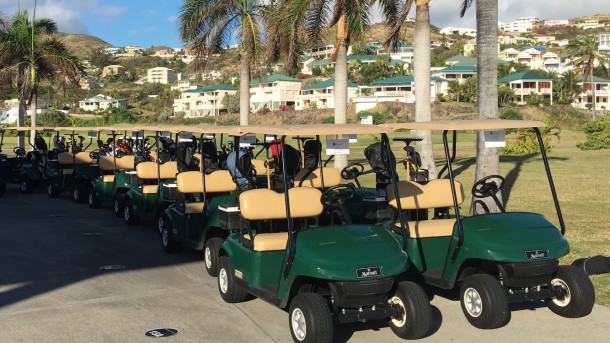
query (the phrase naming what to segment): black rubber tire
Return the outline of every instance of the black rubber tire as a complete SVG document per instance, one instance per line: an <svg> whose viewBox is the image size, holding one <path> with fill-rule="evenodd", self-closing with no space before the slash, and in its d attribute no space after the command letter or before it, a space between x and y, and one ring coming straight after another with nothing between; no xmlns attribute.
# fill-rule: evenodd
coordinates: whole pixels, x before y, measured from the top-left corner
<svg viewBox="0 0 610 343"><path fill-rule="evenodd" d="M553 286L558 286L562 288L565 295L563 299L547 299L547 305L550 310L560 316L568 318L576 318L586 316L591 313L595 300L595 289L590 279L583 270L572 266L559 266L551 282Z"/></svg>
<svg viewBox="0 0 610 343"><path fill-rule="evenodd" d="M204 250L204 264L207 272L210 276L215 277L218 275L218 254L220 247L225 240L221 237L212 237L205 241Z"/></svg>
<svg viewBox="0 0 610 343"><path fill-rule="evenodd" d="M49 198L56 198L59 196L60 192L55 186L52 182L48 182L50 183L47 186L47 194Z"/></svg>
<svg viewBox="0 0 610 343"><path fill-rule="evenodd" d="M220 256L218 264L218 274L217 281L220 294L224 301L228 303L237 303L245 301L247 299L248 295L247 291L235 283L235 273L230 260L227 256Z"/></svg>
<svg viewBox="0 0 610 343"><path fill-rule="evenodd" d="M81 183L77 183L74 187L73 192L73 198L76 203L84 203L87 201L88 197L88 193L89 189L88 188L85 184Z"/></svg>
<svg viewBox="0 0 610 343"><path fill-rule="evenodd" d="M508 304L507 292L505 288L497 279L490 275L486 274L474 274L467 277L462 283L460 290L460 301L463 312L469 322L474 326L481 329L492 329L501 327L507 324L510 319L510 310ZM480 300L475 303L478 308L471 312L468 309L475 299Z"/></svg>
<svg viewBox="0 0 610 343"><path fill-rule="evenodd" d="M291 334L294 342L313 343L329 343L333 341L334 331L334 327L333 318L328 304L318 293L302 293L297 295L292 299L289 310L289 325Z"/></svg>
<svg viewBox="0 0 610 343"><path fill-rule="evenodd" d="M139 222L140 218L136 215L134 214L134 210L133 205L130 199L129 198L125 198L123 210L123 218L126 224L129 225L137 225Z"/></svg>
<svg viewBox="0 0 610 343"><path fill-rule="evenodd" d="M101 207L102 205L102 203L98 198L95 191L94 187L90 187L88 194L88 203L89 207L93 209L97 209Z"/></svg>
<svg viewBox="0 0 610 343"><path fill-rule="evenodd" d="M113 202L113 211L116 217L121 218L123 217L124 213L124 206L125 194L119 193L121 194L116 194L114 199Z"/></svg>
<svg viewBox="0 0 610 343"><path fill-rule="evenodd" d="M418 284L408 281L403 281L398 284L395 292L390 301L395 304L399 304L402 308L404 315L400 318L391 318L388 323L393 332L399 337L403 339L418 339L426 336L431 329L433 323L432 308L427 295L423 289Z"/></svg>
<svg viewBox="0 0 610 343"><path fill-rule="evenodd" d="M20 184L19 186L21 193L26 194L30 194L33 192L34 188L33 182L26 176L22 176L20 179Z"/></svg>
<svg viewBox="0 0 610 343"><path fill-rule="evenodd" d="M166 253L175 253L180 251L180 243L176 241L174 237L173 238L171 223L167 216L161 215L159 218L159 227L162 227L161 232L161 240L163 248Z"/></svg>

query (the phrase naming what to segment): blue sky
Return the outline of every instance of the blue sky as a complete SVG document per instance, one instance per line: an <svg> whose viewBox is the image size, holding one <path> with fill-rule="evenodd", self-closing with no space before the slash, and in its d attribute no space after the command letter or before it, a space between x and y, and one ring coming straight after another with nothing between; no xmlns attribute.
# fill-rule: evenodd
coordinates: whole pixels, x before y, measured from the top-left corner
<svg viewBox="0 0 610 343"><path fill-rule="evenodd" d="M177 19L182 1L178 0L38 0L37 16L51 18L57 22L60 31L71 33L83 33L96 36L115 46L137 45L142 47L159 46L179 47L183 45L178 36L178 28ZM499 20L510 21L522 16L533 16L543 19L566 19L599 13L610 13L609 0L573 0L569 2L558 0L499 0ZM474 7L463 19L458 16L458 9L463 0L431 0L431 21L435 26L475 27ZM19 5L23 8L32 9L34 0L0 0L0 12L10 15L16 11ZM411 16L415 14L413 8Z"/></svg>

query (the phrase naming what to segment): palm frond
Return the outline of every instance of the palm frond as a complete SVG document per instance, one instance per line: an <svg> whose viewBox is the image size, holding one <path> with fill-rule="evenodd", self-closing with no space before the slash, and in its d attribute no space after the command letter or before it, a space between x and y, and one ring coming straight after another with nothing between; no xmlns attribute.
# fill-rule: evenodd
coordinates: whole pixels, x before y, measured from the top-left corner
<svg viewBox="0 0 610 343"><path fill-rule="evenodd" d="M384 1L380 2L381 7L382 5L382 10L386 16L387 25L390 27L387 37L384 43L384 48L388 51L396 46L401 39L401 32L402 26L406 19L408 15L413 4L413 0L407 0L403 3L398 15L394 16L391 12L397 10L396 4L389 4L394 2L392 1ZM389 3L386 5L385 3Z"/></svg>
<svg viewBox="0 0 610 343"><path fill-rule="evenodd" d="M474 1L475 0L463 0L463 2L461 6L460 13L460 17L464 17L464 16L466 12L471 6Z"/></svg>

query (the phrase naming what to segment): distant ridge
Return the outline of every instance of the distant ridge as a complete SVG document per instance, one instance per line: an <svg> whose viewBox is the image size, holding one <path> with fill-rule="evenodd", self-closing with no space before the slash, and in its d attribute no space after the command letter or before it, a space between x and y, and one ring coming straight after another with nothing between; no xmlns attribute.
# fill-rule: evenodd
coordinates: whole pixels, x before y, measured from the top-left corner
<svg viewBox="0 0 610 343"><path fill-rule="evenodd" d="M69 51L76 56L82 59L88 57L91 51L105 48L112 47L112 45L96 37L90 35L82 34L57 33L58 38L64 43Z"/></svg>

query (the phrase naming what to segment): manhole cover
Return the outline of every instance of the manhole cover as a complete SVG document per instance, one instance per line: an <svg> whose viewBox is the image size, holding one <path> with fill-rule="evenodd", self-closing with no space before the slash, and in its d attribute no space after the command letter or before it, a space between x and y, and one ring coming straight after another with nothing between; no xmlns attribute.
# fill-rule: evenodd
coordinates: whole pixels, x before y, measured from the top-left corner
<svg viewBox="0 0 610 343"><path fill-rule="evenodd" d="M156 329L145 332L145 336L156 338L158 338L172 336L178 333L178 329L168 328L165 328L161 329Z"/></svg>
<svg viewBox="0 0 610 343"><path fill-rule="evenodd" d="M96 232L92 232L90 233L83 233L82 236L100 236L103 234L101 233Z"/></svg>
<svg viewBox="0 0 610 343"><path fill-rule="evenodd" d="M126 268L125 266L121 265L107 265L99 267L100 270L121 270Z"/></svg>

